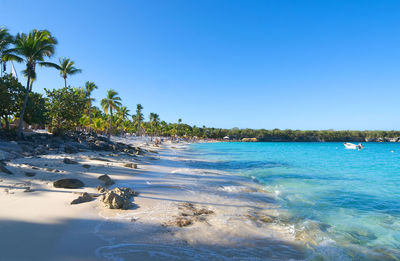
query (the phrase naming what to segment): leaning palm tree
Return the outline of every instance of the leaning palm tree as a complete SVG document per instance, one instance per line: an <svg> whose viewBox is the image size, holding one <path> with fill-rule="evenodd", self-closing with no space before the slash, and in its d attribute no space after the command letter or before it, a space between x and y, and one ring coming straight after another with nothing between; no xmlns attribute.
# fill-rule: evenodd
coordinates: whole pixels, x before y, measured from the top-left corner
<svg viewBox="0 0 400 261"><path fill-rule="evenodd" d="M67 79L68 75L73 75L79 73L83 72L82 71L81 69L77 69L74 65L75 64L74 61L73 61L68 58L63 57L62 59L60 56L59 60L59 64L49 63L43 63L43 65L57 69L60 73L60 76L64 79L65 85L66 88L67 86Z"/></svg>
<svg viewBox="0 0 400 261"><path fill-rule="evenodd" d="M9 34L8 29L4 28L0 28L0 69L2 73L3 71L3 64L5 63L6 59L6 54L8 51L9 46L12 42L13 41L13 37Z"/></svg>
<svg viewBox="0 0 400 261"><path fill-rule="evenodd" d="M89 131L91 128L91 122L92 124L91 115L92 102L96 99L92 98L91 99L91 94L93 90L97 89L98 87L92 82L87 81L85 84L85 90L87 101L87 105L86 103L87 109L89 120Z"/></svg>
<svg viewBox="0 0 400 261"><path fill-rule="evenodd" d="M118 95L118 93L114 90L108 90L107 93L107 97L102 99L101 101L101 105L105 113L108 114L109 111L110 113L110 117L108 133L108 139L110 139L111 135L112 124L113 116L113 110L116 110L120 105L121 107L121 99Z"/></svg>
<svg viewBox="0 0 400 261"><path fill-rule="evenodd" d="M13 60L19 62L24 62L26 65L26 73L25 71L27 77L26 92L24 101L20 116L19 125L17 133L18 137L21 138L23 129L23 121L30 90L31 90L32 79L36 79L36 75L35 68L37 64L42 65L48 66L50 64L45 62L45 57L49 58L54 54L55 50L55 45L57 44L57 40L53 37L49 31L45 30L33 30L28 34L22 33L18 33L15 39L14 44L14 48L8 49L5 55L5 60Z"/></svg>

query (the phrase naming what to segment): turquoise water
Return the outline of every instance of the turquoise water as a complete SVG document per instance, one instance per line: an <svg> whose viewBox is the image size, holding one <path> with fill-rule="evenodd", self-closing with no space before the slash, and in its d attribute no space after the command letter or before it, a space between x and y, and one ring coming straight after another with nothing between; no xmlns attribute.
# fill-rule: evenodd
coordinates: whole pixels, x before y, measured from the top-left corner
<svg viewBox="0 0 400 261"><path fill-rule="evenodd" d="M358 260L362 259L381 260L400 260L400 144L392 143L366 143L363 151L345 149L342 143L202 143L192 145L191 149L201 158L208 161L203 163L196 163L199 167L223 170L247 176L264 185L266 190L274 194L282 212L281 221L293 226L297 237L306 233L309 247L314 252L314 256L320 256L330 260L342 259Z"/></svg>

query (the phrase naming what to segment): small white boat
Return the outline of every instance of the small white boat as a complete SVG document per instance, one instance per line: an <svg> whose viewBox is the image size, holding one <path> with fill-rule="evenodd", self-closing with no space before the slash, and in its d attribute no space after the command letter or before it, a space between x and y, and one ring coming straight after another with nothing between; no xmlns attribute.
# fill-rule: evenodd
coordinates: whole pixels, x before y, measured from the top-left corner
<svg viewBox="0 0 400 261"><path fill-rule="evenodd" d="M344 143L345 148L348 149L356 149L360 150L364 148L364 147L361 143L357 145L352 143L346 143L348 142Z"/></svg>

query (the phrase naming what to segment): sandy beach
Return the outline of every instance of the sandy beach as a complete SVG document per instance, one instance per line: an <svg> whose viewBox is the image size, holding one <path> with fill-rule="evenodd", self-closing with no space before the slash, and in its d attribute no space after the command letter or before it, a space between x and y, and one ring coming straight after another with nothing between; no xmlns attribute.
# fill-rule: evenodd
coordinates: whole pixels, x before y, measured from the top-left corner
<svg viewBox="0 0 400 261"><path fill-rule="evenodd" d="M139 144L142 148L152 151L143 155L131 156L125 154L99 151L80 152L75 154L53 154L31 157L19 158L9 161L6 166L13 174L1 173L0 184L0 229L2 236L0 247L0 260L266 260L295 260L304 259L305 253L301 238L295 236L290 227L278 222L277 205L272 194L263 190L262 186L245 177L235 176L224 172L190 167L195 160L187 149L188 143L164 143L159 147L143 144ZM97 178L105 173L116 183L108 188L121 187L129 187L139 194L133 198L133 205L127 210L107 209L101 201L96 187L105 183ZM86 185L82 188L74 189L54 188L53 182L61 178L77 178ZM84 192L94 196L93 201L71 205L71 202ZM125 167L125 163L137 163L137 169ZM64 158L74 160L78 164L65 164ZM127 139L123 142L134 144L133 140Z"/></svg>

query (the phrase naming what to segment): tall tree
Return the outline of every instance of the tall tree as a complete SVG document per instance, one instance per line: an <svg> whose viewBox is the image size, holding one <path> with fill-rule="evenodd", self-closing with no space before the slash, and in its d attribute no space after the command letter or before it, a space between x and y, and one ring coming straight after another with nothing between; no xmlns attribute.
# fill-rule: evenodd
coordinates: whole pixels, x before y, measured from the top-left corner
<svg viewBox="0 0 400 261"><path fill-rule="evenodd" d="M86 99L84 91L82 88L62 87L64 88L49 90L45 89L49 101L47 104L47 108L49 123L49 128L53 133L58 134L62 134L68 131L74 130L79 125L79 121L84 113L84 111L86 104Z"/></svg>
<svg viewBox="0 0 400 261"><path fill-rule="evenodd" d="M98 88L98 86L96 86L94 82L89 82L88 80L85 84L85 90L87 101L87 109L89 120L89 129L91 129L92 120L91 119L91 114L92 102L96 99L92 98L91 99L91 94L94 90Z"/></svg>
<svg viewBox="0 0 400 261"><path fill-rule="evenodd" d="M153 136L157 133L159 125L160 119L159 115L155 113L150 113L149 118L151 128L152 136Z"/></svg>
<svg viewBox="0 0 400 261"><path fill-rule="evenodd" d="M122 133L124 133L128 126L126 123L127 121L128 116L130 116L129 112L131 111L125 106L121 106L117 111L117 123L118 127L122 127L121 130Z"/></svg>
<svg viewBox="0 0 400 261"><path fill-rule="evenodd" d="M13 41L13 37L9 34L8 29L4 28L0 28L0 69L2 73L3 71L3 66L6 61L6 55L8 51L9 46Z"/></svg>
<svg viewBox="0 0 400 261"><path fill-rule="evenodd" d="M111 135L112 124L113 118L113 110L116 110L120 105L121 107L121 99L118 95L118 93L114 90L108 90L107 93L107 97L102 99L101 101L101 105L105 113L108 114L108 112L110 112L110 116L108 134L108 139L110 139Z"/></svg>
<svg viewBox="0 0 400 261"><path fill-rule="evenodd" d="M142 112L143 106L141 104L137 104L136 113L137 114L133 117L134 125L136 129L136 134L139 135L141 134L141 124L144 119L144 117Z"/></svg>
<svg viewBox="0 0 400 261"><path fill-rule="evenodd" d="M60 72L60 76L64 79L65 85L66 88L67 86L67 79L68 75L72 75L83 72L82 71L82 70L75 67L74 65L75 65L74 61L73 61L68 58L63 57L62 59L60 56L59 60L59 64L49 63L43 63L43 65L50 67L56 68Z"/></svg>
<svg viewBox="0 0 400 261"><path fill-rule="evenodd" d="M122 120L120 121L125 121L130 114L129 115L130 110L126 108L128 107L124 106L121 106L123 107L119 108L118 113L118 117Z"/></svg>
<svg viewBox="0 0 400 261"><path fill-rule="evenodd" d="M28 34L22 33L18 33L15 39L14 43L14 47L8 50L5 55L5 60L13 60L19 62L24 62L26 65L26 73L27 77L26 92L24 101L20 116L19 126L17 133L18 137L21 138L23 130L23 121L30 90L31 79L36 79L36 74L35 70L36 64L48 66L50 64L45 62L45 58L49 58L54 54L55 50L55 45L57 44L57 40L53 37L49 31L45 30L33 30Z"/></svg>

